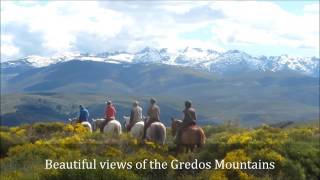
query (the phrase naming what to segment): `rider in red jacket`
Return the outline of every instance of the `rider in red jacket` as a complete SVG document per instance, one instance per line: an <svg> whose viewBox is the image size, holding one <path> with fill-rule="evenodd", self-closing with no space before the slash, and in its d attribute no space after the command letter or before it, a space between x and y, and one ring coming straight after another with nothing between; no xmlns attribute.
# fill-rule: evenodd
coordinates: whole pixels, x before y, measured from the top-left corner
<svg viewBox="0 0 320 180"><path fill-rule="evenodd" d="M108 101L107 104L107 106L105 112L105 119L108 121L114 120L116 115L116 110L112 103L110 102L112 101Z"/></svg>
<svg viewBox="0 0 320 180"><path fill-rule="evenodd" d="M105 122L104 120L100 127L100 131L103 132L104 127L112 120L114 120L116 115L116 110L111 101L108 101L107 104L107 106L105 110Z"/></svg>

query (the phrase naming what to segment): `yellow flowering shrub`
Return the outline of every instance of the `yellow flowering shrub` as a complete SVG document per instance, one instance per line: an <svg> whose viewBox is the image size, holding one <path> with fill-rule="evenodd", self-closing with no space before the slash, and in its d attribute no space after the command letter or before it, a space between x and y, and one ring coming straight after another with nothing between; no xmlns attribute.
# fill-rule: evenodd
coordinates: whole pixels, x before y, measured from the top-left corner
<svg viewBox="0 0 320 180"><path fill-rule="evenodd" d="M85 134L91 132L86 127L79 123L75 125L74 128L74 133L77 134Z"/></svg>
<svg viewBox="0 0 320 180"><path fill-rule="evenodd" d="M238 176L240 180L256 180L257 178L253 176L249 175L246 173L240 170L236 171L238 172Z"/></svg>
<svg viewBox="0 0 320 180"><path fill-rule="evenodd" d="M12 133L13 133L17 132L20 128L21 127L12 127L8 130Z"/></svg>
<svg viewBox="0 0 320 180"><path fill-rule="evenodd" d="M243 149L237 149L239 150L235 150L227 153L224 159L225 161L232 162L237 162L244 161L242 162L250 161L251 159Z"/></svg>
<svg viewBox="0 0 320 180"><path fill-rule="evenodd" d="M21 137L27 136L26 135L26 129L20 129L16 131L16 134Z"/></svg>
<svg viewBox="0 0 320 180"><path fill-rule="evenodd" d="M262 150L257 150L256 155L258 159L262 159L268 161L272 161L280 163L284 161L286 159L283 156L275 151L268 149L260 149Z"/></svg>
<svg viewBox="0 0 320 180"><path fill-rule="evenodd" d="M70 124L68 124L63 127L63 131L67 133L73 133L74 131L74 127Z"/></svg>
<svg viewBox="0 0 320 180"><path fill-rule="evenodd" d="M288 135L290 139L294 139L301 140L305 139L307 137L312 137L316 131L312 130L314 129L306 128L296 128L292 130L291 130Z"/></svg>
<svg viewBox="0 0 320 180"><path fill-rule="evenodd" d="M107 157L121 157L123 155L121 150L118 149L110 146L108 147L107 147L104 153L104 156Z"/></svg>
<svg viewBox="0 0 320 180"><path fill-rule="evenodd" d="M86 127L79 124L74 126L62 123L37 123L9 128L5 127L0 128L1 154L0 166L1 170L0 179L19 180L32 179L36 180L79 179L170 179L211 179L215 180L234 179L247 180L256 179L260 180L279 179L316 179L320 177L319 142L319 127L292 127L283 129L273 128L267 125L253 129L249 129L230 126L206 126L205 130L208 140L205 145L191 153L175 154L176 147L171 136L168 137L164 146L151 142L142 142L125 133L115 137L111 135L98 132L89 133ZM46 158L61 161L72 161L82 159L96 159L102 161L108 160L113 161L140 162L145 159L152 160L156 159L161 162L167 161L169 165L172 160L178 160L182 162L194 161L194 159L204 162L212 162L217 159L227 162L260 161L276 161L276 170L262 170L218 169L198 170L184 169L180 170L166 169L156 171L151 169L139 170L134 168L130 170L116 170L112 171L98 170L43 170L43 163Z"/></svg>
<svg viewBox="0 0 320 180"><path fill-rule="evenodd" d="M244 133L232 135L228 140L227 143L230 144L240 144L244 145L249 143L252 139L252 134L250 132L246 132Z"/></svg>
<svg viewBox="0 0 320 180"><path fill-rule="evenodd" d="M2 172L0 175L0 179L5 180L10 180L23 179L23 173L21 171L16 170L3 174Z"/></svg>
<svg viewBox="0 0 320 180"><path fill-rule="evenodd" d="M67 137L59 140L58 143L62 145L62 146L73 147L78 147L76 146L82 143L82 140L80 136L78 135L72 135L74 136Z"/></svg>
<svg viewBox="0 0 320 180"><path fill-rule="evenodd" d="M219 169L220 170L213 170L209 177L209 180L228 180L228 178L225 173L227 171L223 170Z"/></svg>
<svg viewBox="0 0 320 180"><path fill-rule="evenodd" d="M10 148L23 143L21 138L18 137L15 133L13 134L10 132L0 132L0 156L5 156Z"/></svg>

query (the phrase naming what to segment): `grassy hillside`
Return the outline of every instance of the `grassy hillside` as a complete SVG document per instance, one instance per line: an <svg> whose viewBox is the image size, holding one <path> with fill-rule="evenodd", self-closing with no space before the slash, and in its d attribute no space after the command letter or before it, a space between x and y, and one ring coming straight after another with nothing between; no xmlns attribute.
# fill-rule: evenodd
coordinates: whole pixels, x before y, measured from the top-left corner
<svg viewBox="0 0 320 180"><path fill-rule="evenodd" d="M69 118L77 116L79 103L89 108L91 118L100 118L104 116L105 101L106 97L111 98L118 109L117 117L121 122L123 115L129 115L132 102L136 99L140 101L144 109L145 115L151 95L140 96L136 96L124 94L94 94L38 93L28 94L9 94L1 96L1 125L16 125L41 121L54 121L61 120L65 121ZM274 123L287 120L300 121L306 121L314 119L318 117L319 111L317 106L305 104L292 100L282 100L276 93L272 97L256 99L252 97L252 94L246 94L243 89L242 96L238 95L226 94L222 90L217 89L208 96L209 90L205 89L193 98L190 98L197 110L200 124L218 124L230 120L239 122L242 126L253 127L265 123ZM158 99L161 110L161 118L163 122L168 125L171 117L182 117L183 102L188 98L186 91L181 91L179 96L154 96ZM259 94L264 93L263 89L255 93Z"/></svg>
<svg viewBox="0 0 320 180"><path fill-rule="evenodd" d="M150 97L156 97L159 101L162 111L162 119L165 123L172 117L180 117L184 100L191 99L200 117L200 123L218 123L229 120L238 121L244 126L252 127L264 123L274 123L287 120L302 121L318 118L319 112L319 78L306 76L289 71L283 72L268 72L246 71L237 74L219 75L185 67L154 64L110 64L101 62L85 61L71 61L64 63L59 63L47 67L31 69L22 71L17 74L12 74L8 72L1 72L5 76L1 85L1 120L3 125L15 125L27 122L44 121L49 121L68 118L76 115L78 105L83 104L87 106L93 117L102 117L103 113L105 97L111 98L118 107L118 118L128 114L132 100L137 99L141 101L146 109Z"/></svg>
<svg viewBox="0 0 320 180"><path fill-rule="evenodd" d="M204 126L207 142L205 146L193 153L182 154L175 156L175 146L172 141L169 128L166 145L162 147L151 142L142 143L125 134L118 137L114 137L96 132L92 133L87 132L82 126L73 126L60 123L39 123L8 128L2 126L0 131L1 149L0 167L1 171L0 179L10 180L29 179L35 180L40 179L54 180L61 179L69 180L104 179L189 179L240 179L267 180L271 179L314 180L320 176L319 143L319 121L315 121L313 124L291 127L284 129L273 128L265 125L254 129L241 128L231 124L225 124L217 126ZM128 170L109 170L103 169L89 170L63 170L45 169L45 159L51 159L55 161L72 161L86 158L88 160L133 162L140 162L146 159L152 160L156 159L160 161L170 163L173 159L185 162L192 162L196 159L200 162L209 162L213 163L216 159L228 162L245 161L275 161L275 169L270 170L234 169L219 169L193 170L182 168L178 170L171 168L156 170L149 169L139 170L135 168Z"/></svg>
<svg viewBox="0 0 320 180"><path fill-rule="evenodd" d="M101 92L108 93L120 93L141 94L147 92L158 93L162 91L176 86L180 87L188 83L195 84L203 82L209 82L214 80L212 74L187 68L173 66L152 64L110 64L101 62L85 61L68 61L70 62L55 64L47 67L32 69L21 73L10 79L6 87L3 87L4 91L9 93L13 92L72 92L97 93Z"/></svg>
<svg viewBox="0 0 320 180"><path fill-rule="evenodd" d="M68 118L78 116L79 106L81 104L88 108L90 114L90 118L100 118L104 117L106 96L112 99L117 109L117 119L123 122L123 115L130 115L130 111L134 100L138 99L144 108L144 115L146 113L149 102L150 96L142 97L115 95L110 96L98 94L68 94L46 93L41 93L39 94L15 94L7 95L2 97L1 105L3 108L1 112L1 121L2 125L16 125L25 123L29 123L41 121L62 121L66 122ZM172 106L172 103L167 103L175 100L168 101L164 98L158 98L160 102L159 103L161 107L161 118L167 125L172 117L181 117L181 110L183 106Z"/></svg>

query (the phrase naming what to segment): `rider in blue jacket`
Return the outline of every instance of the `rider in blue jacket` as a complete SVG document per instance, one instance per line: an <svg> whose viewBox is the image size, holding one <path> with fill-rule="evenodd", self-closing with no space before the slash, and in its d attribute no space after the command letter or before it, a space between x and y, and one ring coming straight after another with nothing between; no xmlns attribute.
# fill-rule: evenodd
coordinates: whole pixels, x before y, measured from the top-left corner
<svg viewBox="0 0 320 180"><path fill-rule="evenodd" d="M79 123L86 121L90 120L89 119L89 114L88 110L81 105L78 107L80 108Z"/></svg>

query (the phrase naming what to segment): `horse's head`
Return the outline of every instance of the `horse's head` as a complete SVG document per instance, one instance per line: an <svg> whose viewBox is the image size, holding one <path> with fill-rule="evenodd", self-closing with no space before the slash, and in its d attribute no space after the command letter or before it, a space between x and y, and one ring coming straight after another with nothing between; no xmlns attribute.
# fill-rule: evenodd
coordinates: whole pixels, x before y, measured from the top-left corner
<svg viewBox="0 0 320 180"><path fill-rule="evenodd" d="M92 118L92 124L93 128L92 126L94 132L97 128L99 128L101 123L106 119L103 118Z"/></svg>
<svg viewBox="0 0 320 180"><path fill-rule="evenodd" d="M130 121L130 117L128 116L123 116L124 122L124 126L127 127L128 126Z"/></svg>
<svg viewBox="0 0 320 180"><path fill-rule="evenodd" d="M79 118L69 118L68 121L71 125L75 125L78 119Z"/></svg>
<svg viewBox="0 0 320 180"><path fill-rule="evenodd" d="M181 125L182 122L183 121L175 118L171 118L171 130L173 137L176 133L176 132Z"/></svg>

